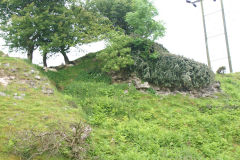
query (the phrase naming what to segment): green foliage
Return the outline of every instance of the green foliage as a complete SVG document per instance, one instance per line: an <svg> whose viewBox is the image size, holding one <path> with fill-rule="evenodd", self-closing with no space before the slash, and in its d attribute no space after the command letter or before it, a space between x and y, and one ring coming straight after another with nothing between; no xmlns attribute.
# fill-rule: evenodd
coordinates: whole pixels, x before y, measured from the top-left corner
<svg viewBox="0 0 240 160"><path fill-rule="evenodd" d="M9 153L9 149L15 145L14 138L8 139L9 132L14 136L18 135L16 131L29 130L33 125L39 133L48 132L48 128L54 129L53 124L59 124L59 122L78 122L79 118L84 119L85 123L91 124L92 132L87 142L90 148L86 155L85 159L95 159L144 160L149 159L153 160L166 159L239 159L240 155L240 129L239 125L240 121L240 92L240 73L233 74L217 75L216 77L221 83L222 93L215 94L219 98L192 98L188 96L178 95L170 95L166 96L143 93L137 91L134 87L127 84L117 84L111 85L108 76L99 72L99 64L94 54L89 55L80 59L78 65L63 69L57 72L42 72L46 75L56 84L62 93L56 91L54 95L48 96L41 93L41 88L33 88L24 83L20 85L14 81L6 88L0 86L0 92L6 92L9 96L4 97L0 96L0 139L0 159L9 159L9 157L16 159L20 158ZM17 73L12 73L10 69L2 65L0 67L10 75L14 74L19 79L23 80L25 76L19 77L20 75L24 74L26 69L30 71L33 67L18 59L6 58L0 57L1 64L10 63L11 67L19 68ZM12 95L17 92L25 93L19 90L23 87L27 89L25 98L22 100L15 100ZM40 159L48 159L59 160L70 159L60 155L49 158L50 152L35 158ZM60 153L69 156L71 148L63 148ZM69 101L73 101L76 105L72 106L65 102L65 98ZM49 81L41 80L41 84L49 83ZM34 77L28 76L29 80L34 81ZM31 152L26 151L26 157Z"/></svg>
<svg viewBox="0 0 240 160"><path fill-rule="evenodd" d="M93 62L94 56L89 56L79 60L80 64L74 67L54 73L52 72L47 74L54 74L51 80L59 79L58 74L65 75L59 87L64 88L63 92L74 97L75 102L78 104L80 110L84 110L86 121L94 128L89 143L91 148L88 154L89 159L128 159L133 160L137 159L142 160L149 159L153 160L164 159L236 159L240 156L239 137L240 130L239 127L240 102L239 100L240 96L239 91L240 87L239 74L227 75L218 75L216 79L221 81L223 92L216 95L220 98L215 99L211 98L191 98L187 96L177 95L176 96L170 95L168 96L154 95L151 89L148 91L152 94L141 93L133 87L126 84L118 84L112 85L103 78L98 79L98 74L90 74L97 63ZM88 80L82 77L86 76Z"/></svg>
<svg viewBox="0 0 240 160"><path fill-rule="evenodd" d="M66 63L70 63L66 54L70 48L74 46L99 40L102 34L106 33L110 28L108 24L109 21L95 13L88 11L82 5L82 1L80 4L70 0L57 0L49 1L45 0L41 1L35 0L31 0L18 2L15 0L7 0L0 3L0 12L8 14L0 17L2 21L1 30L4 31L3 37L6 41L8 46L12 49L16 49L28 52L29 59L32 60L32 55L34 50L39 47L44 57L44 65L46 65L46 54L49 53L54 54L60 51L63 55ZM19 6L15 5L15 1ZM9 8L7 10L3 7Z"/></svg>
<svg viewBox="0 0 240 160"><path fill-rule="evenodd" d="M108 21L102 17L87 10L80 5L74 4L69 4L68 8L64 6L55 9L56 15L51 15L51 18L46 19L52 19L51 24L47 25L50 29L52 28L54 29L47 33L46 38L49 40L43 42L41 45L42 50L47 52L51 52L53 54L60 52L65 56L65 63L70 63L66 55L71 47L78 45L83 45L81 44L93 42L101 39L103 34L110 30L110 28L108 25Z"/></svg>
<svg viewBox="0 0 240 160"><path fill-rule="evenodd" d="M15 138L17 138L19 131L24 131L28 130L33 129L39 132L45 132L50 131L47 129L52 129L58 126L52 124L59 124L59 122L70 123L79 122L80 118L83 117L78 109L71 107L65 100L65 96L57 91L54 85L53 86L47 77L42 74L38 69L41 68L34 65L29 64L29 62L9 57L0 57L0 63L1 77L10 76L16 78L13 80L5 88L0 82L0 92L8 94L5 96L0 96L0 160L16 159L20 159L20 157L11 152L16 143L15 142ZM57 155L52 157L48 151L46 155L42 155L37 157L37 159L66 160L63 155ZM53 95L47 95L42 92L42 87L46 87L55 91ZM32 152L28 152L34 148L24 148L22 153L27 156ZM14 93L20 95L24 95L22 99L18 99L14 98ZM37 82L34 77L38 75L41 77L41 81ZM20 138L19 141L23 143L24 140ZM32 70L35 70L35 73L31 73ZM26 78L26 73L28 75Z"/></svg>
<svg viewBox="0 0 240 160"><path fill-rule="evenodd" d="M154 17L158 15L157 9L156 9L152 3L147 0L133 0L133 12L128 12L126 16L126 21L133 31L133 34L139 37L145 38L149 38L155 40L158 38L163 36L165 32L165 29L162 23L159 21L154 20Z"/></svg>
<svg viewBox="0 0 240 160"><path fill-rule="evenodd" d="M226 72L226 67L225 66L221 66L221 68L220 66L216 72L218 74L225 74Z"/></svg>
<svg viewBox="0 0 240 160"><path fill-rule="evenodd" d="M135 69L138 74L142 79L159 86L165 88L169 88L175 90L175 89L182 90L187 90L198 89L206 87L211 84L214 80L214 73L205 65L190 59L185 58L181 56L177 56L172 54L158 54L160 55L153 56L149 55L149 57L144 57L140 55L135 55Z"/></svg>
<svg viewBox="0 0 240 160"><path fill-rule="evenodd" d="M165 29L162 23L153 19L158 15L158 14L157 10L152 3L147 0L92 0L90 9L91 8L106 17L112 22L114 27L119 27L123 29L127 35L132 35L135 37L150 38L155 40L156 39L163 36L165 31Z"/></svg>
<svg viewBox="0 0 240 160"><path fill-rule="evenodd" d="M3 22L0 27L3 32L4 32L3 37L6 41L7 45L12 49L22 50L28 52L28 59L32 60L33 51L47 41L49 42L49 38L50 34L54 29L53 25L54 19L60 14L59 10L63 8L65 4L66 0L58 0L49 1L45 0L41 1L35 0L20 1L12 0L5 0L7 1L0 2L1 3L0 7L7 6L7 9L2 9L1 11L7 14L6 17L1 17Z"/></svg>
<svg viewBox="0 0 240 160"><path fill-rule="evenodd" d="M104 65L103 67L103 71L108 72L115 71L113 72L120 71L126 68L131 65L133 65L134 62L132 58L130 53L131 53L130 43L132 40L132 38L121 33L122 32L116 32L114 31L109 34L110 37L106 49L98 53L98 59L102 61L103 61Z"/></svg>
<svg viewBox="0 0 240 160"><path fill-rule="evenodd" d="M125 32L126 34L130 34L131 31L129 26L127 22L125 20L127 13L133 11L132 6L132 0L92 0L91 3L91 8L96 11L103 15L103 16L108 18L113 24L114 27L118 27L122 28Z"/></svg>
<svg viewBox="0 0 240 160"><path fill-rule="evenodd" d="M133 39L128 36L117 34L120 32L113 32L109 41L109 46L105 50L98 53L98 57L103 63L103 71L108 72L136 72L139 77L143 80L164 88L168 88L174 90L190 90L203 88L209 86L214 80L214 73L205 65L190 59L185 58L181 56L177 56L169 53L163 46L159 45L148 39L139 38Z"/></svg>

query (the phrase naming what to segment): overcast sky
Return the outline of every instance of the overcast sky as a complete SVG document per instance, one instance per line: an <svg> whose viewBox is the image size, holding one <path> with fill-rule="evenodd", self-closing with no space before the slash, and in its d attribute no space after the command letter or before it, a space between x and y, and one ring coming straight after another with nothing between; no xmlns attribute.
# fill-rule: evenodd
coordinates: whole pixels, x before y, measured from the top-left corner
<svg viewBox="0 0 240 160"><path fill-rule="evenodd" d="M200 2L196 8L189 4L184 0L155 0L154 4L155 4L159 12L159 18L164 22L167 29L166 36L158 41L163 44L170 52L188 57L200 62L207 64L206 52L202 20ZM214 38L209 38L209 48L210 56L212 67L214 71L221 66L226 66L228 69L228 64L224 33L222 17L220 10L221 8L220 4L220 0L213 2L213 0L204 0L204 4L205 14L212 13L216 11L220 11L213 14L206 16L206 21L208 36L211 37L215 35L220 35ZM240 30L239 32L240 26L240 0L223 0L225 7L225 11L226 17L227 27L229 38L230 51L232 58L233 68L234 72L240 72ZM69 53L70 57L72 60L89 52L92 52L103 48L103 43L97 43L89 46L85 46L80 49L76 49ZM56 65L63 63L63 59L60 55L57 60L52 59L48 61L49 64ZM5 42L0 38L0 50L5 50L3 51L8 52L7 48L3 46ZM35 57L39 56L35 54L34 63L40 63L40 61Z"/></svg>
<svg viewBox="0 0 240 160"><path fill-rule="evenodd" d="M207 64L207 60L204 36L204 32L203 27L200 2L196 8L189 4L184 0L155 0L156 7L158 8L160 17L165 23L167 30L166 36L159 41L174 54L179 54L203 63ZM212 63L212 67L214 71L221 66L225 66L228 68L227 52L226 49L223 24L222 15L220 9L221 9L220 0L213 2L213 0L204 0L204 6L206 18L206 25L208 36L210 37L221 34L221 35L214 38L209 38L209 46L210 58ZM240 0L223 0L225 8L226 20L229 40L230 52L232 57L233 69L235 73L240 71L240 30ZM206 15L216 11L220 11L214 14Z"/></svg>

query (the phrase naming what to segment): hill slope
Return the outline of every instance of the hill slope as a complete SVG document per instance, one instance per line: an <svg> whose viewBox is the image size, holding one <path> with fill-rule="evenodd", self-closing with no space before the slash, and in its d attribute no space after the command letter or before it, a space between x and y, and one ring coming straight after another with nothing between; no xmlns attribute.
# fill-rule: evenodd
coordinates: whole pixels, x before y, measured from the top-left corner
<svg viewBox="0 0 240 160"><path fill-rule="evenodd" d="M59 91L54 89L54 94L47 95L43 93L42 85L50 82L41 78L39 86L35 89L29 86L25 83L20 87L18 82L22 80L20 73L31 72L31 66L20 60L8 58L0 58L2 70L11 76L20 77L15 79L6 87L1 86L0 91L6 93L8 96L0 96L0 131L0 153L0 157L8 157L7 148L5 143L8 131L14 132L23 128L28 128L35 124L40 129L54 121L58 121L64 119L66 121L76 121L82 118L92 127L92 133L88 142L90 146L88 154L88 159L127 160L135 160L182 159L239 159L240 153L240 74L217 75L217 79L221 82L223 92L216 94L215 99L211 98L193 98L179 94L166 96L162 95L155 95L153 91L149 89L149 93L143 93L136 90L134 86L126 84L111 84L111 79L99 71L99 64L96 60L95 55L91 54L78 60L78 65L62 69L57 72L43 72L39 74L42 78L46 76L51 80L52 84L56 85ZM26 94L23 99L17 99L13 97L15 93L22 94ZM20 68L18 72L12 75L10 71L13 66ZM33 76L27 76L32 80L36 81L37 76L35 72ZM20 88L24 88L23 86L28 89L23 92ZM45 119L46 116L50 118Z"/></svg>
<svg viewBox="0 0 240 160"><path fill-rule="evenodd" d="M48 79L41 74L37 69L36 66L31 65L24 61L23 60L5 57L6 58L0 57L0 160L15 159L19 159L18 157L11 154L9 152L11 149L10 142L9 138L18 134L18 132L30 129L35 129L41 131L48 130L54 124L62 122L77 122L80 118L79 110L71 107L68 104L64 99L64 95L58 92ZM60 159L58 156L54 159Z"/></svg>

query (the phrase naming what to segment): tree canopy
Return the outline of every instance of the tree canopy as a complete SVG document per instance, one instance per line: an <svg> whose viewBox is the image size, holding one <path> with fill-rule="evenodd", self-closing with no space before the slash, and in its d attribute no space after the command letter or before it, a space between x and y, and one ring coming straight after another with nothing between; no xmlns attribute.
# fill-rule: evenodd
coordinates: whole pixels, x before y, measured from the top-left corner
<svg viewBox="0 0 240 160"><path fill-rule="evenodd" d="M133 34L143 38L149 38L154 40L158 38L163 36L165 32L165 29L162 23L163 22L157 21L154 18L158 15L158 11L157 10L152 3L147 0L133 0L133 5L132 3L133 9L133 11L132 12L128 12L126 16L126 21L131 28L133 32Z"/></svg>
<svg viewBox="0 0 240 160"><path fill-rule="evenodd" d="M144 38L149 38L154 40L158 38L163 36L165 32L165 29L162 22L160 21L156 21L154 17L158 16L158 12L154 5L148 0L92 0L91 3L92 9L97 12L98 12L109 19L113 24L114 27L119 27L123 29L127 35L132 35Z"/></svg>
<svg viewBox="0 0 240 160"><path fill-rule="evenodd" d="M151 2L147 0L50 0L27 0L23 1L15 0L2 0L0 3L0 8L1 30L5 33L1 34L6 41L8 46L12 49L27 51L28 59L32 61L33 53L38 47L43 55L43 62L44 66L47 66L47 55L52 55L60 52L63 56L66 64L70 63L67 54L71 47L99 40L104 38L108 43L108 49L102 54L102 58L107 57L105 60L109 58L108 54L113 55L114 60L107 62L108 66L106 68L115 70L133 63L133 62L130 56L131 48L129 48L131 42L132 43L133 38L148 39L155 40L164 35L165 29L163 25L160 21L156 21L155 18L158 14L157 10ZM111 65L116 62L117 65Z"/></svg>
<svg viewBox="0 0 240 160"><path fill-rule="evenodd" d="M129 24L128 24L125 20L127 13L133 11L132 5L132 1L134 0L92 0L90 6L91 4L91 8L95 11L98 12L109 19L113 24L114 27L118 27L122 28L125 32L127 34L129 34L131 32Z"/></svg>
<svg viewBox="0 0 240 160"><path fill-rule="evenodd" d="M1 14L6 14L3 16L1 16L2 20L1 26L1 30L4 31L3 37L6 41L8 46L13 49L14 48L20 50L27 51L28 55L28 59L32 61L33 52L42 42L48 40L44 36L49 34L46 32L51 32L52 20L51 15L57 14L56 8L63 7L67 1L63 0L54 0L49 2L48 0L41 0L43 1L33 0L20 1L14 0L5 0L0 2L0 8Z"/></svg>
<svg viewBox="0 0 240 160"><path fill-rule="evenodd" d="M70 48L78 44L88 43L99 39L100 35L105 32L109 29L107 20L93 13L86 10L80 3L76 3L64 0L56 1L37 1L39 0L25 1L20 3L14 3L14 0L9 0L0 2L1 6L1 13L7 13L7 15L1 17L2 21L1 26L1 30L4 31L3 37L6 41L8 46L13 49L14 48L19 50L28 51L28 59L32 61L33 51L39 47L42 52L43 56L44 66L46 66L46 54L49 53L54 54L58 52L62 53L64 57L66 63L69 63L69 60L66 54ZM10 7L7 10L6 7ZM19 4L19 6L15 5Z"/></svg>

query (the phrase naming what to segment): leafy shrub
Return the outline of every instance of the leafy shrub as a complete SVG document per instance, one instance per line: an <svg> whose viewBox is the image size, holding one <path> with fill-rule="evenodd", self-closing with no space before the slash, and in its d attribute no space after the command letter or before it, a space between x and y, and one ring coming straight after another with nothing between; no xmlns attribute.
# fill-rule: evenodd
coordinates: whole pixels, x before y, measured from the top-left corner
<svg viewBox="0 0 240 160"><path fill-rule="evenodd" d="M134 70L137 72L138 76L144 80L164 88L169 88L175 90L175 89L180 90L187 90L198 89L209 86L214 80L214 73L205 65L197 62L193 60L171 54L156 54L156 57L150 55L147 57L142 57L141 54L135 54L134 57L135 63Z"/></svg>
<svg viewBox="0 0 240 160"><path fill-rule="evenodd" d="M226 72L226 67L225 66L221 66L221 68L220 66L216 72L218 74L225 74Z"/></svg>
<svg viewBox="0 0 240 160"><path fill-rule="evenodd" d="M214 73L205 65L196 61L179 56L171 54L163 46L152 41L148 39L138 38L134 39L134 40L126 36L114 33L111 40L110 46L104 51L100 53L98 57L104 61L104 66L103 71L108 72L136 72L141 79L164 88L168 88L174 90L187 90L198 89L206 87L211 84L214 80Z"/></svg>
<svg viewBox="0 0 240 160"><path fill-rule="evenodd" d="M128 68L129 66L134 64L134 62L132 58L130 53L131 53L130 43L132 40L132 38L123 34L124 33L118 32L113 32L109 33L109 35L110 37L108 41L107 48L101 52L98 53L97 58L102 61L103 61L104 65L102 69L104 72L108 72L115 71L113 72L119 71L125 68Z"/></svg>
<svg viewBox="0 0 240 160"><path fill-rule="evenodd" d="M177 89L178 90L186 90L199 89L207 86L214 81L214 74L206 65L202 64L190 59L184 58L184 57L171 54L163 46L152 41L147 39L139 39L134 40L131 44L132 53L131 53L135 63L131 70L137 73L141 79L164 88L169 88L173 90Z"/></svg>

